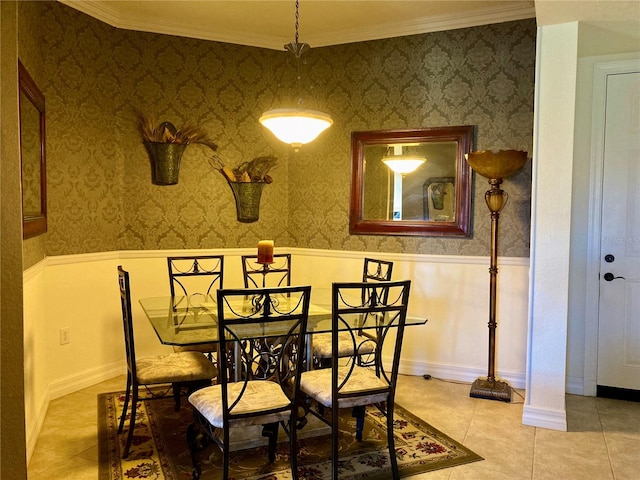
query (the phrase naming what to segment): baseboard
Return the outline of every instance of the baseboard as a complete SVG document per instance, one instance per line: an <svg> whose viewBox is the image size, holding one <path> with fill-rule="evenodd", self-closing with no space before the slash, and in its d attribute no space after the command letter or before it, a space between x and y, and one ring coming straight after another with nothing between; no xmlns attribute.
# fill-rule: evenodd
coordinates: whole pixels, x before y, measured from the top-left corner
<svg viewBox="0 0 640 480"><path fill-rule="evenodd" d="M43 397L42 401L37 410L34 421L26 425L26 448L27 464L28 464L35 449L36 444L46 416L50 400L50 394L48 388Z"/></svg>
<svg viewBox="0 0 640 480"><path fill-rule="evenodd" d="M122 374L126 372L126 366L124 361L109 364L71 376L66 377L62 379L52 383L48 387L50 400L53 400L110 379Z"/></svg>
<svg viewBox="0 0 640 480"><path fill-rule="evenodd" d="M566 410L555 410L538 408L525 405L523 411L522 423L525 425L544 428L561 431L567 431Z"/></svg>
<svg viewBox="0 0 640 480"><path fill-rule="evenodd" d="M565 389L568 394L578 395L582 396L585 395L584 379L581 377L573 377L571 376L567 378Z"/></svg>
<svg viewBox="0 0 640 480"><path fill-rule="evenodd" d="M457 381L471 384L475 380L480 377L486 377L487 372L476 368L439 364L424 362L406 361L400 360L399 373L405 375L410 375L421 376L427 374L434 378ZM516 372L505 372L499 371L496 377L507 382L514 388L523 389L525 386L525 374Z"/></svg>
<svg viewBox="0 0 640 480"><path fill-rule="evenodd" d="M26 439L27 463L31 458L44 422L50 401L75 392L123 374L126 370L126 366L124 361L102 366L52 383L48 385L45 394L36 414L35 420L31 425L27 425Z"/></svg>

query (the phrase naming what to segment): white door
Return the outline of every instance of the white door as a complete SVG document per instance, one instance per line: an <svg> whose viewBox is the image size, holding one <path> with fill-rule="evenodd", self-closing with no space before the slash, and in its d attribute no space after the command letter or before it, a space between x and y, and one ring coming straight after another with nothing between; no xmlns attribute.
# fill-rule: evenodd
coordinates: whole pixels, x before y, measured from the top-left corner
<svg viewBox="0 0 640 480"><path fill-rule="evenodd" d="M599 312L597 385L640 390L640 72L607 75L606 95L602 208Z"/></svg>

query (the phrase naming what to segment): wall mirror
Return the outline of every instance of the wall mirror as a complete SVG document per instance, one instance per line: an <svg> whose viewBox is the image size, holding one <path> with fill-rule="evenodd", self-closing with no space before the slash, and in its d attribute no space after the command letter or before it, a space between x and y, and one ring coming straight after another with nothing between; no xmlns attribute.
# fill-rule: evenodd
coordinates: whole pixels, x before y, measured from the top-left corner
<svg viewBox="0 0 640 480"><path fill-rule="evenodd" d="M20 151L22 187L23 238L29 238L46 232L47 228L46 205L47 207L46 190L45 131L45 97L20 61L18 65L19 81L19 110L20 132Z"/></svg>
<svg viewBox="0 0 640 480"><path fill-rule="evenodd" d="M408 130L366 131L352 133L352 174L350 216L350 234L414 235L419 236L470 236L471 192L471 170L465 159L464 155L473 149L474 126L454 126Z"/></svg>

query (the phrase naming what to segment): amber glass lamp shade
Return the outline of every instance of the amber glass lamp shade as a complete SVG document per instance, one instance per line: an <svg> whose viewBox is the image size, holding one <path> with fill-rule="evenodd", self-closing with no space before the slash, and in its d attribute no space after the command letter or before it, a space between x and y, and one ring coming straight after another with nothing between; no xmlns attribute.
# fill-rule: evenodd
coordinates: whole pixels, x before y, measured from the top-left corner
<svg viewBox="0 0 640 480"><path fill-rule="evenodd" d="M483 176L489 179L504 179L514 174L522 168L527 159L527 152L515 150L507 150L491 151L488 150L484 151L478 151L469 153L465 155L467 161L474 171Z"/></svg>

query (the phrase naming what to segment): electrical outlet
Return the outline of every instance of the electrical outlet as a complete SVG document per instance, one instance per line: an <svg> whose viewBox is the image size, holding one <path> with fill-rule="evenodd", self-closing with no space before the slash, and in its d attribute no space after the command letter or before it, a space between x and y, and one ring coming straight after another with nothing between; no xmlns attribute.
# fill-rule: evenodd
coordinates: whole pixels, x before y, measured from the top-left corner
<svg viewBox="0 0 640 480"><path fill-rule="evenodd" d="M65 327L60 329L60 345L64 345L70 343L70 331L69 327Z"/></svg>

